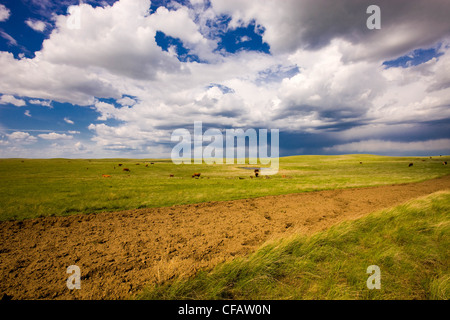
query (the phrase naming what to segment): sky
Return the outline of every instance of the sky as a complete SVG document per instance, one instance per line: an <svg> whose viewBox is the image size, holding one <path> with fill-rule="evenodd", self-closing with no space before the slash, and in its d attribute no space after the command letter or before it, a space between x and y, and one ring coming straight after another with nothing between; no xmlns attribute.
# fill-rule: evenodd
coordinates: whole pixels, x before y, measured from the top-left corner
<svg viewBox="0 0 450 320"><path fill-rule="evenodd" d="M180 128L192 129L194 121L202 121L204 129L279 129L280 156L311 154L338 154L363 153L398 156L421 156L450 154L450 4L447 0L400 1L375 0L189 0L177 1L157 0L0 0L0 158L169 158L175 143L171 141L171 133ZM380 8L380 29L369 29L367 7L374 4Z"/></svg>

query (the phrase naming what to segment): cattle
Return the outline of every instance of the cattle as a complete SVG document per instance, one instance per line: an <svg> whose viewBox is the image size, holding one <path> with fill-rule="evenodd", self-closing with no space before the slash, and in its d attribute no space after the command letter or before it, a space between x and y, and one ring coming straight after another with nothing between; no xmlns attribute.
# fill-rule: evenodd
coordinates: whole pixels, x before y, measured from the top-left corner
<svg viewBox="0 0 450 320"><path fill-rule="evenodd" d="M105 178L110 178L111 176L112 175L102 174L102 177Z"/></svg>
<svg viewBox="0 0 450 320"><path fill-rule="evenodd" d="M243 177L239 177L240 180L245 179Z"/></svg>
<svg viewBox="0 0 450 320"><path fill-rule="evenodd" d="M123 166L121 165L123 164L118 164L119 167Z"/></svg>
<svg viewBox="0 0 450 320"><path fill-rule="evenodd" d="M146 164L145 167L148 167L148 164Z"/></svg>
<svg viewBox="0 0 450 320"><path fill-rule="evenodd" d="M447 161L445 161L444 160L443 165L447 165Z"/></svg>
<svg viewBox="0 0 450 320"><path fill-rule="evenodd" d="M194 173L192 176L192 178L199 178L201 174L202 173Z"/></svg>
<svg viewBox="0 0 450 320"><path fill-rule="evenodd" d="M130 169L128 168L123 168L123 171L130 172Z"/></svg>
<svg viewBox="0 0 450 320"><path fill-rule="evenodd" d="M360 162L360 164L363 164L363 162Z"/></svg>
<svg viewBox="0 0 450 320"><path fill-rule="evenodd" d="M259 169L255 169L254 171L255 177L258 177L259 176L259 172L260 170Z"/></svg>
<svg viewBox="0 0 450 320"><path fill-rule="evenodd" d="M155 163L151 162L151 166L152 165Z"/></svg>
<svg viewBox="0 0 450 320"><path fill-rule="evenodd" d="M170 174L169 177L174 177L174 175L172 174Z"/></svg>
<svg viewBox="0 0 450 320"><path fill-rule="evenodd" d="M286 175L282 175L282 178L286 178Z"/></svg>
<svg viewBox="0 0 450 320"><path fill-rule="evenodd" d="M253 179L253 176L250 176L251 179Z"/></svg>
<svg viewBox="0 0 450 320"><path fill-rule="evenodd" d="M414 166L413 165L413 163L409 163L408 167Z"/></svg>

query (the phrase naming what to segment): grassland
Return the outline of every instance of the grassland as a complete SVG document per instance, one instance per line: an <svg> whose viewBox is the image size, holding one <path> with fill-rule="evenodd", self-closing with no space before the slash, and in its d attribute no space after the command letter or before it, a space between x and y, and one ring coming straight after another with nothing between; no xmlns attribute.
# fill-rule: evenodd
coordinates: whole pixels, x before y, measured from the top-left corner
<svg viewBox="0 0 450 320"><path fill-rule="evenodd" d="M388 157L368 155L346 155L342 156L298 156L281 158L279 174L267 178L250 179L251 171L242 169L242 165L175 165L169 160L89 159L0 159L0 220L17 220L47 216L64 216L73 214L123 210L139 208L171 206L171 205L250 198L268 195L275 195L329 189L359 187L414 182L439 177L450 173L450 166L442 166L442 161L449 161L450 157ZM201 179L191 179L193 172L201 172ZM123 167L129 168L131 172L122 172ZM102 178L102 174L111 175L111 178ZM414 167L407 167L410 162L414 163Z"/></svg>
<svg viewBox="0 0 450 320"><path fill-rule="evenodd" d="M169 281L161 285L149 287L139 298L146 299L322 299L450 299L450 293L450 250L450 226L449 222L450 202L450 191L442 191L387 210L376 212L358 220L344 222L327 230L308 237L298 234L268 243L246 258L239 258L227 263L219 265L209 272L205 271L200 272L194 277ZM369 276L366 272L369 265L378 265L381 271L381 289L367 290L366 281Z"/></svg>

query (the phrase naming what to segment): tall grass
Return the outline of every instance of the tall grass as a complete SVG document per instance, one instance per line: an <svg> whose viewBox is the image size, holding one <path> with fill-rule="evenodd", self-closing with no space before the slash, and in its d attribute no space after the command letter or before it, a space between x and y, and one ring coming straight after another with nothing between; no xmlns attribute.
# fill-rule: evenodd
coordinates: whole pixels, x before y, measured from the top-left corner
<svg viewBox="0 0 450 320"><path fill-rule="evenodd" d="M442 191L391 209L373 213L361 219L344 222L327 230L308 237L299 234L268 243L246 258L240 258L218 266L210 271L199 272L196 276L186 279L178 279L156 286L148 287L138 298L147 299L343 299L450 299L450 191ZM369 265L378 265L381 271L381 289L368 290L366 282L369 276L366 272Z"/></svg>

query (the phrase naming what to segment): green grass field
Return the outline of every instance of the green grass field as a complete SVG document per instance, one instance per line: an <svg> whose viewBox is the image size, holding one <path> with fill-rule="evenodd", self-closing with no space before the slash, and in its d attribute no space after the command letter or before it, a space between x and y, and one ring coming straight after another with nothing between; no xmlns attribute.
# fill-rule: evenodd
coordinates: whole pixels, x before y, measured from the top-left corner
<svg viewBox="0 0 450 320"><path fill-rule="evenodd" d="M442 191L391 209L373 213L361 219L341 223L327 230L308 237L299 234L268 243L246 258L239 258L218 266L209 272L203 271L191 278L174 280L158 286L149 287L138 299L251 299L402 299L442 299L446 300L450 298L450 225L449 221L450 203L450 191ZM370 265L378 265L381 273L381 288L369 290L366 283L369 276L366 272Z"/></svg>
<svg viewBox="0 0 450 320"><path fill-rule="evenodd" d="M23 219L47 216L61 216L82 213L90 213L150 207L156 207L212 201L218 201L330 189L380 185L413 182L439 177L450 173L450 166L442 166L442 161L450 161L450 156L436 157L388 157L368 155L344 155L340 156L297 156L281 158L279 174L267 178L249 179L253 171L241 169L242 165L174 165L170 160L90 159L51 159L47 160L29 159L0 159L0 220ZM197 180L190 177L195 172L200 172L202 178ZM129 168L131 172L122 172L123 167ZM102 174L111 175L111 178L102 178ZM414 163L414 167L407 167L410 162ZM117 167L120 162L123 166Z"/></svg>

